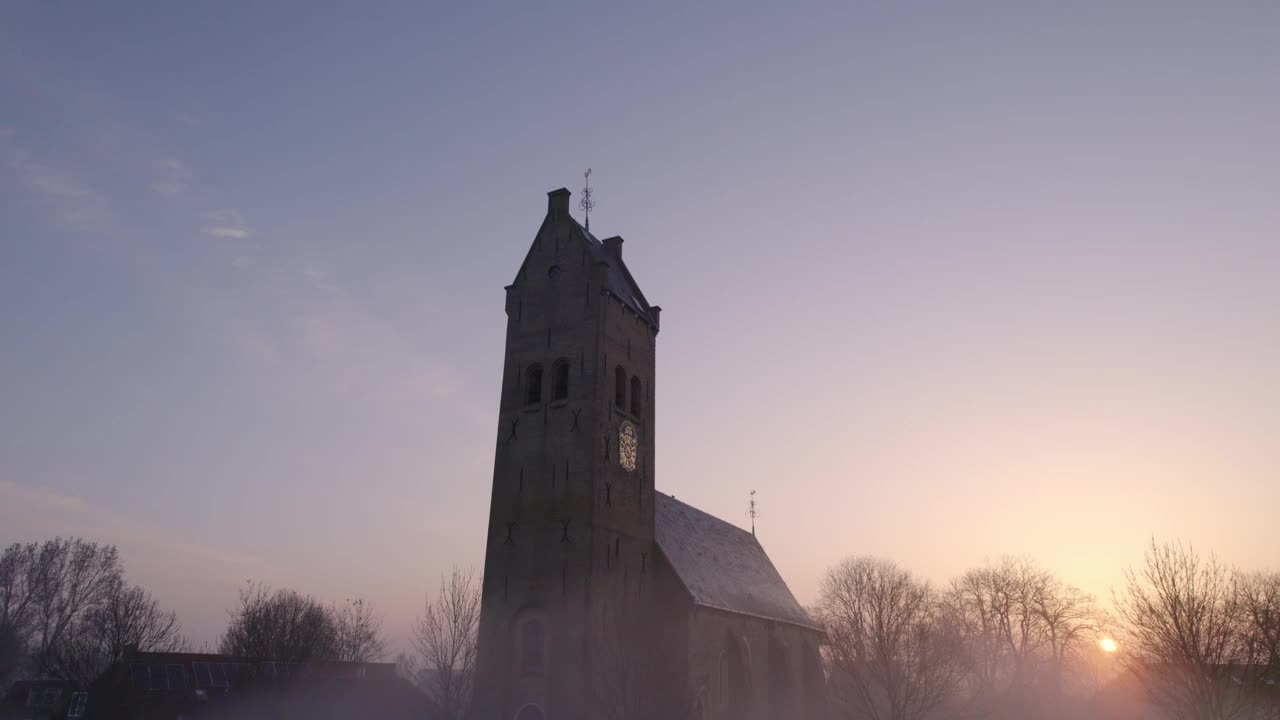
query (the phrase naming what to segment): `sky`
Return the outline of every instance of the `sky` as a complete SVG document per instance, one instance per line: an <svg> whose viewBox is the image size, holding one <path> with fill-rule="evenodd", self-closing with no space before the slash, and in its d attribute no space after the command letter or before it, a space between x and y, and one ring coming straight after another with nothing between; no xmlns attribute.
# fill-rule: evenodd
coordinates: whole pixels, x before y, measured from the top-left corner
<svg viewBox="0 0 1280 720"><path fill-rule="evenodd" d="M846 555L888 556L934 583L1007 555L1032 558L1105 601L1150 539L1180 539L1245 569L1280 567L1280 82L1280 6L1273 2L889 3L79 3L14 0L0 7L0 544L72 534L119 545L128 575L177 612L195 646L214 645L246 580L296 589L331 603L362 596L383 612L393 647L403 646L425 597L453 565L482 570L505 327L504 294L544 216L547 192L565 185L577 194L589 166L596 199L592 230L626 237L627 264L649 299L665 309L657 347L657 488L742 526L756 489L759 538L802 603L811 604L824 571Z"/></svg>

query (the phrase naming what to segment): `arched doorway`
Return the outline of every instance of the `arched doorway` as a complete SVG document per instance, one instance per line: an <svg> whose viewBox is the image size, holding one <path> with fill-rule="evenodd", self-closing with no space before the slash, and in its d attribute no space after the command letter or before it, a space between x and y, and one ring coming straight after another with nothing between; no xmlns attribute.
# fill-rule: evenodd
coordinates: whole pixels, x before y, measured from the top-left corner
<svg viewBox="0 0 1280 720"><path fill-rule="evenodd" d="M545 720L545 715L539 706L533 704L529 704L521 708L515 717L515 720Z"/></svg>

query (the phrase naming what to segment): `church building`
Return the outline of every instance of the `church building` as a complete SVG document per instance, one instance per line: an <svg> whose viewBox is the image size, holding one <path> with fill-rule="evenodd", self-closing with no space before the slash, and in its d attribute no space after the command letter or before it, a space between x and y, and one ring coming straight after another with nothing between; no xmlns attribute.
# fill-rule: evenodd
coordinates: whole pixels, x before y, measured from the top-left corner
<svg viewBox="0 0 1280 720"><path fill-rule="evenodd" d="M507 330L482 593L482 607L472 716L478 720L551 720L597 718L633 718L762 720L818 718L825 716L825 685L819 657L820 630L798 603L753 534L655 490L656 348L662 309L649 303L624 262L622 237L597 239L569 214L570 191L550 191L546 216L505 297Z"/></svg>

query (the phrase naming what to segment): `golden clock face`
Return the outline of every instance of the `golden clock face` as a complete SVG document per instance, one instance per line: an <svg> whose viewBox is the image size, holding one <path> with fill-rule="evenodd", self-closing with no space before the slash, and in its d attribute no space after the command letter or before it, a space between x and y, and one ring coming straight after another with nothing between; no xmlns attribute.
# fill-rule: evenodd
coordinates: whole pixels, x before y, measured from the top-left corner
<svg viewBox="0 0 1280 720"><path fill-rule="evenodd" d="M637 464L638 444L635 426L629 421L622 421L619 430L619 463L626 471L634 471Z"/></svg>

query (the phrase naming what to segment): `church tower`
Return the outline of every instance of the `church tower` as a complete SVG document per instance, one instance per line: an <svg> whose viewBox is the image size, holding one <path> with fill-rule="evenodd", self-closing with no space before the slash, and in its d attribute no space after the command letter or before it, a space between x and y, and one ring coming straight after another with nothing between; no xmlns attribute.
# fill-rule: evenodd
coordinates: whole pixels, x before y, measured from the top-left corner
<svg viewBox="0 0 1280 720"><path fill-rule="evenodd" d="M569 214L570 191L562 188L548 193L548 212L512 284L506 287L507 327L485 563L473 718L480 720L536 720L589 717L592 694L592 624L602 607L617 604L643 587L656 562L654 475L655 346L661 308L649 304L622 260L622 237L597 240Z"/></svg>

